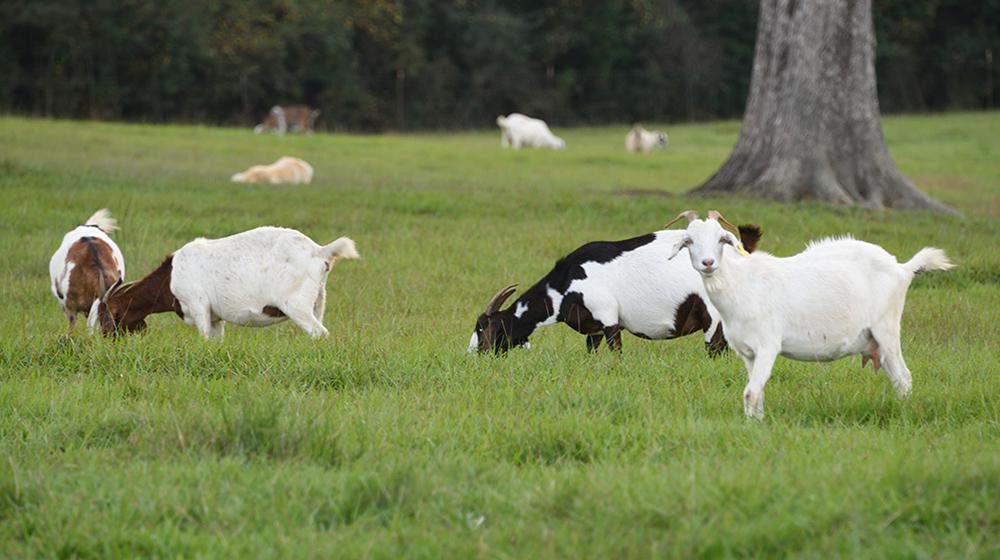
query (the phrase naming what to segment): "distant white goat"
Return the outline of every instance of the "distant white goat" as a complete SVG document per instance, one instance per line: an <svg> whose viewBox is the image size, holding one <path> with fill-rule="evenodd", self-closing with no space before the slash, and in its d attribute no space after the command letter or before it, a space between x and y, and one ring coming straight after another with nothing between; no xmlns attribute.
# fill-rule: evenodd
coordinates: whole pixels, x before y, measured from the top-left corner
<svg viewBox="0 0 1000 560"><path fill-rule="evenodd" d="M311 183L313 176L313 168L302 159L286 156L278 159L275 163L268 165L259 165L253 166L243 172L234 174L231 178L231 182L248 183L268 182L272 184L292 183L290 184Z"/></svg>
<svg viewBox="0 0 1000 560"><path fill-rule="evenodd" d="M98 308L102 329L109 334L119 330L130 332L145 328L145 317L153 313L173 311L208 338L224 335L223 321L249 326L267 326L289 318L315 339L329 334L322 322L325 306L327 277L334 262L339 258L359 258L354 243L350 238L342 237L323 247L293 228L261 227L224 238L212 240L200 238L188 243L171 255L153 272L141 280L113 288Z"/></svg>
<svg viewBox="0 0 1000 560"><path fill-rule="evenodd" d="M77 227L65 235L60 246L50 260L51 290L60 303L69 323L69 333L73 328L78 313L89 313L88 327L92 328L96 321L96 306L109 288L125 276L125 261L121 251L108 234L119 228L107 209L101 209L93 214L83 225Z"/></svg>
<svg viewBox="0 0 1000 560"><path fill-rule="evenodd" d="M700 220L695 211L687 211L674 220L686 218L690 221L685 234L672 251L671 258L686 247L693 268L701 274L709 299L721 315L727 342L743 359L750 379L743 394L745 415L760 418L764 415L764 389L778 354L800 361L829 361L860 353L863 367L870 358L876 371L883 365L900 396L907 396L913 383L901 351L900 324L908 288L916 273L932 270L946 270L953 267L941 249L924 248L903 265L880 246L847 237L812 241L802 253L782 259L760 251L750 254L743 252L736 236L722 227L734 228L717 212L711 211L707 220Z"/></svg>
<svg viewBox="0 0 1000 560"><path fill-rule="evenodd" d="M647 153L658 147L662 148L666 148L669 141L668 136L665 132L659 131L647 131L640 125L635 125L626 136L625 142L625 146L628 151L638 153Z"/></svg>
<svg viewBox="0 0 1000 560"><path fill-rule="evenodd" d="M518 113L512 113L507 116L498 116L496 121L501 130L501 145L505 148L510 147L514 149L519 149L523 146L528 147L539 147L560 150L565 148L565 142L560 138L554 135L544 121Z"/></svg>

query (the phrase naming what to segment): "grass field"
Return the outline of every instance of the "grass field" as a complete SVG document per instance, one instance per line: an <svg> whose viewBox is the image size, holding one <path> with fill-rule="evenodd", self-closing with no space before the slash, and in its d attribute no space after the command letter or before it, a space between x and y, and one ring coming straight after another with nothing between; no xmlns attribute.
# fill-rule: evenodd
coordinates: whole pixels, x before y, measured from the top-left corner
<svg viewBox="0 0 1000 560"><path fill-rule="evenodd" d="M255 136L248 130L0 119L0 294L5 316L0 328L0 557L97 557L492 558L713 556L892 557L997 557L1000 553L1000 149L1000 113L886 118L888 145L901 168L929 193L965 213L962 217L692 197L681 194L717 169L735 140L738 122L670 126L671 148L644 158L624 153L624 127L563 130L567 151L500 151L498 133L287 137ZM915 381L911 399L898 401L886 377L860 368L858 358L816 365L779 360L767 389L767 419L747 422L742 413L743 365L732 353L710 361L699 336L655 343L625 335L623 355L585 353L583 338L560 325L535 333L533 347L497 359L464 353L476 317L494 292L509 282L534 283L562 255L589 239L620 239L651 231L688 207L720 209L732 221L760 223L766 229L761 248L783 256L799 251L810 238L845 232L882 245L904 260L926 245L944 247L959 268L918 277L909 292L902 342ZM174 316L154 316L146 334L112 341L78 332L66 341L65 320L48 288L47 263L64 233L105 205L119 218L129 280L148 272L168 253L197 236L219 237L263 224L294 226L323 244L342 234L356 239L363 260L338 263L330 277L326 319L331 338L313 342L289 323L266 329L227 328L225 340L206 342ZM229 174L282 155L302 156L317 169L314 185L287 187L234 185Z"/></svg>

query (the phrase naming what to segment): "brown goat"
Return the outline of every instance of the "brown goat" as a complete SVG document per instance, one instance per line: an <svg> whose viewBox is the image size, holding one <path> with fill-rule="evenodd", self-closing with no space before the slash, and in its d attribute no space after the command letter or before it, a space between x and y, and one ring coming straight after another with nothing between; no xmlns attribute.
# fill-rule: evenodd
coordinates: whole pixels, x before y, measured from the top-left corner
<svg viewBox="0 0 1000 560"><path fill-rule="evenodd" d="M254 128L255 133L273 131L278 134L283 134L287 132L312 133L315 120L321 112L306 105L279 106L275 105L270 111L263 121Z"/></svg>
<svg viewBox="0 0 1000 560"><path fill-rule="evenodd" d="M119 331L134 332L143 330L146 326L145 318L150 314L173 311L180 317L184 316L180 305L170 289L173 255L167 257L159 267L141 280L122 285L114 286L98 307L98 316L103 334L113 334Z"/></svg>

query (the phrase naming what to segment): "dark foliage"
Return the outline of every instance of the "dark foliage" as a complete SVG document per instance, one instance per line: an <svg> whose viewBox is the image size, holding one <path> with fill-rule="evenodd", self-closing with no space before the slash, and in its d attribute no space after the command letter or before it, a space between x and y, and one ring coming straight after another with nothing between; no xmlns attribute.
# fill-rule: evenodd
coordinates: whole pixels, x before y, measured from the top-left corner
<svg viewBox="0 0 1000 560"><path fill-rule="evenodd" d="M705 119L739 116L743 110L753 57L757 4L752 0L228 0L207 3L194 0L7 0L0 4L0 111L49 116L150 121L184 121L252 125L274 104L308 103L324 111L317 128L366 130L490 126L497 114L518 110L561 124ZM883 109L913 111L992 107L998 96L997 71L989 53L999 56L1000 0L884 0L876 3L880 85Z"/></svg>

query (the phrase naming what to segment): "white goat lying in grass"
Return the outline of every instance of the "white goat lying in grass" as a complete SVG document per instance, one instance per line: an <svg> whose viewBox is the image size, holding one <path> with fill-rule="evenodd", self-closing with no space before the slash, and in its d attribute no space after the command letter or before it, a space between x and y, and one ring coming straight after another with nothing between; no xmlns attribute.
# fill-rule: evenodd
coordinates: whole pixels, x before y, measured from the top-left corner
<svg viewBox="0 0 1000 560"><path fill-rule="evenodd" d="M901 352L900 325L908 287L916 274L931 270L946 270L953 267L941 249L924 248L903 265L881 247L847 237L812 241L802 253L784 259L758 251L750 255L742 251L737 236L722 227L736 229L717 212L711 211L707 220L700 220L695 211L687 211L676 217L690 220L685 236L676 244L670 258L687 248L693 268L701 274L708 297L720 314L727 342L743 359L750 379L743 393L746 416L764 418L764 389L778 354L801 361L829 361L856 354L862 355L862 366L871 358L877 371L883 365L901 398L911 390L911 376Z"/></svg>
<svg viewBox="0 0 1000 560"><path fill-rule="evenodd" d="M333 263L340 258L359 258L354 243L350 238L342 237L323 247L293 228L261 227L220 239L197 239L185 245L168 257L156 270L137 282L115 286L100 305L98 311L103 331L107 334L120 330L130 332L145 328L145 318L148 314L172 311L199 330L205 338L220 337L224 334L223 321L249 326L266 326L289 319L315 339L329 334L322 322L326 298L326 282Z"/></svg>

